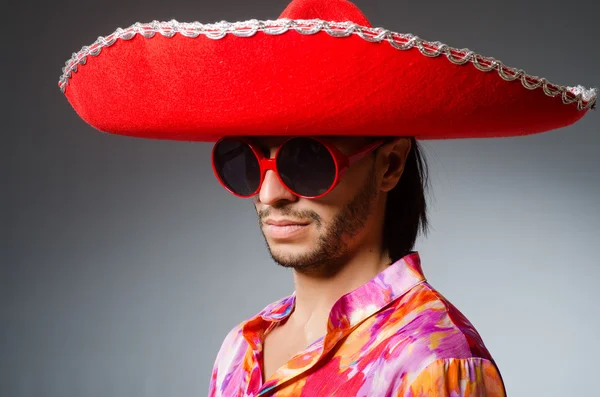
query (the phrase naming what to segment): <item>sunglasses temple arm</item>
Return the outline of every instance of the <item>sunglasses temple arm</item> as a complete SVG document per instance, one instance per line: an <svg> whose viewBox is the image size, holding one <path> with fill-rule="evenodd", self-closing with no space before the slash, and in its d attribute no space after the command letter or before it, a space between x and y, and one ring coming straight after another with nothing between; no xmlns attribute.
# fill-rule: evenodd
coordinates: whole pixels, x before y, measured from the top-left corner
<svg viewBox="0 0 600 397"><path fill-rule="evenodd" d="M370 152L383 144L384 140L379 140L375 142L358 151L352 154L347 157L348 161L348 166L352 165L354 163L359 160L363 157Z"/></svg>
<svg viewBox="0 0 600 397"><path fill-rule="evenodd" d="M341 180L344 176L348 168L349 167L344 167L339 170L338 180Z"/></svg>

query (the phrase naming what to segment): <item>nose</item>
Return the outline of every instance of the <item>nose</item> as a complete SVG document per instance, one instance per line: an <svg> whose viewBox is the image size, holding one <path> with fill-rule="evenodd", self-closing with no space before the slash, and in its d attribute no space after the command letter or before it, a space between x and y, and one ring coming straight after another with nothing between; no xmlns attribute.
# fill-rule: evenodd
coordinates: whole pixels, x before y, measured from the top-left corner
<svg viewBox="0 0 600 397"><path fill-rule="evenodd" d="M262 204L269 205L273 205L282 200L293 201L297 199L297 197L286 189L273 170L267 170L259 193L259 199Z"/></svg>

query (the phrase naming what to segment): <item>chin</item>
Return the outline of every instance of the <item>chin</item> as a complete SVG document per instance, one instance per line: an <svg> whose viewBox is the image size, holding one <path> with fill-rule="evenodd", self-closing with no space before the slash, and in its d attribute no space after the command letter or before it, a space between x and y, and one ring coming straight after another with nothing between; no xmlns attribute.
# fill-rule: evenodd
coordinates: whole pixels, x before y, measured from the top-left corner
<svg viewBox="0 0 600 397"><path fill-rule="evenodd" d="M286 241L284 242L269 242L269 249L271 257L277 262L286 267L295 267L295 263L301 262L301 259L309 256L317 248L312 244Z"/></svg>
<svg viewBox="0 0 600 397"><path fill-rule="evenodd" d="M291 256L292 258L305 255L313 251L315 247L307 242L276 241L269 241L269 248L274 256L289 257Z"/></svg>

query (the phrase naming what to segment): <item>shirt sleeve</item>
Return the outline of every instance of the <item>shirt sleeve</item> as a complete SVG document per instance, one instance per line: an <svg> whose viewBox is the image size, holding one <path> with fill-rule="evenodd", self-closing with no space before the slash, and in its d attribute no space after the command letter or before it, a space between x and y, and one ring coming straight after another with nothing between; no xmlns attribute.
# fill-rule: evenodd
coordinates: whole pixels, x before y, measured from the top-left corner
<svg viewBox="0 0 600 397"><path fill-rule="evenodd" d="M232 344L239 332L239 326L234 328L227 334L222 343L216 355L212 370L210 379L209 384L208 397L215 397L222 396L221 386L219 382L219 377L220 375L219 370L223 363L222 362L224 356L228 353L228 349L231 349Z"/></svg>
<svg viewBox="0 0 600 397"><path fill-rule="evenodd" d="M424 368L405 391L401 391L397 396L408 397L506 397L505 387L497 366L491 361L484 358L473 357L471 358L455 358L437 359Z"/></svg>
<svg viewBox="0 0 600 397"><path fill-rule="evenodd" d="M221 350L219 350L216 357L211 373L210 381L209 382L208 397L213 397L217 396L217 382L218 368L219 358Z"/></svg>

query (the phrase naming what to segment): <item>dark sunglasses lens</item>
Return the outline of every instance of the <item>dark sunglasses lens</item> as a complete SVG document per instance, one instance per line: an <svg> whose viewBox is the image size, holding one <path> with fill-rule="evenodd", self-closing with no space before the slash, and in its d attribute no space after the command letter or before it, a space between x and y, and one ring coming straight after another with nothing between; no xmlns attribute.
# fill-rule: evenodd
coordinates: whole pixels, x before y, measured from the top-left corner
<svg viewBox="0 0 600 397"><path fill-rule="evenodd" d="M260 166L257 158L251 148L244 142L237 140L228 138L219 141L214 149L214 157L213 159L217 173L222 182L232 191L237 194L244 196L248 196L252 194L257 190L260 180Z"/></svg>
<svg viewBox="0 0 600 397"><path fill-rule="evenodd" d="M302 196L317 196L326 192L334 182L336 174L336 168L334 159L327 148L324 145L313 139L300 137L289 140L281 147L277 160L277 167L280 175L284 183L293 191Z"/></svg>

